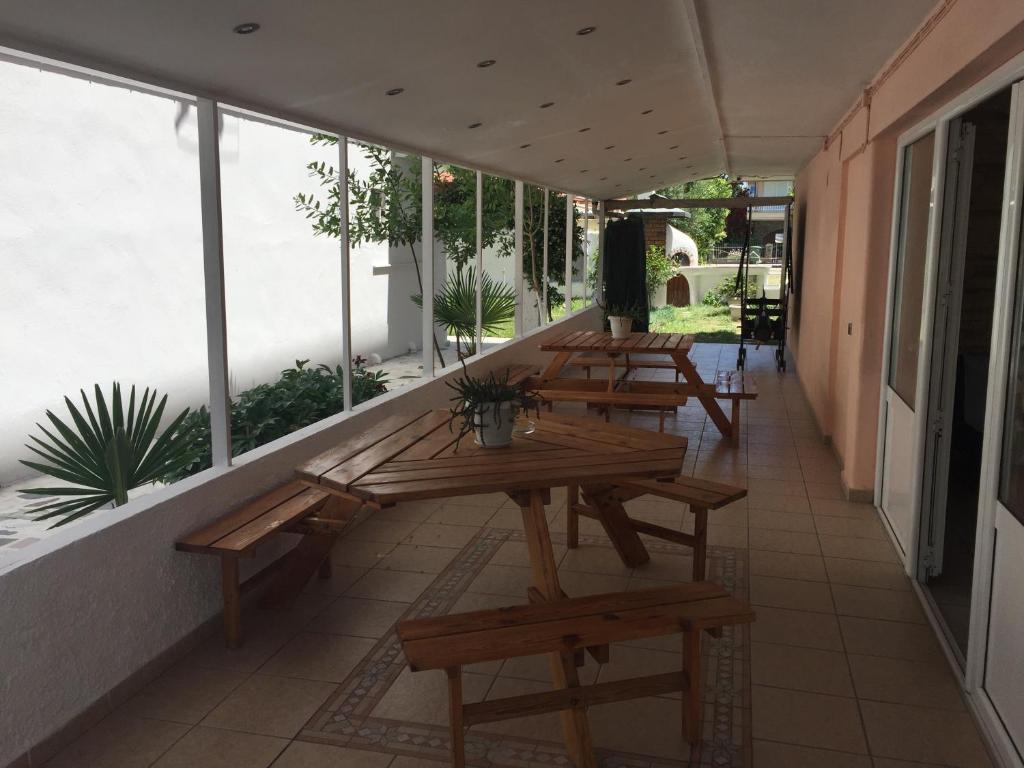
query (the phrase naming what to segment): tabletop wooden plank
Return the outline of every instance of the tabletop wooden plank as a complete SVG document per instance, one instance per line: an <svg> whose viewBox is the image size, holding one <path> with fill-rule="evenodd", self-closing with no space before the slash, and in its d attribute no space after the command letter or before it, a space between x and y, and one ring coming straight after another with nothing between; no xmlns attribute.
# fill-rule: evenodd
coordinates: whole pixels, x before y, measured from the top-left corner
<svg viewBox="0 0 1024 768"><path fill-rule="evenodd" d="M450 414L446 411L430 411L423 414L415 421L327 472L321 478L322 484L345 491L351 483L397 455L436 429L447 424Z"/></svg>
<svg viewBox="0 0 1024 768"><path fill-rule="evenodd" d="M548 341L541 345L541 349L545 349L551 347L557 347L562 342L575 334L579 333L579 331L565 331L548 339Z"/></svg>
<svg viewBox="0 0 1024 768"><path fill-rule="evenodd" d="M396 456L393 460L407 460L411 461L432 458L440 454L455 443L458 438L458 428L450 423L448 426L442 425L437 428Z"/></svg>
<svg viewBox="0 0 1024 768"><path fill-rule="evenodd" d="M297 473L299 477L313 483L318 483L323 474L422 417L422 412L395 414L384 419L366 431L347 440L338 446L318 455L298 468Z"/></svg>
<svg viewBox="0 0 1024 768"><path fill-rule="evenodd" d="M645 351L652 342L657 338L658 334L649 332L640 337L637 341L634 347L634 351L640 352Z"/></svg>
<svg viewBox="0 0 1024 768"><path fill-rule="evenodd" d="M546 351L562 351L566 349L566 345L570 344L577 338L583 335L586 331L574 331L557 339L541 345L539 349Z"/></svg>
<svg viewBox="0 0 1024 768"><path fill-rule="evenodd" d="M546 443L536 443L523 438L517 438L511 447L482 449L472 453L459 452L452 457L435 457L430 459L412 460L401 460L395 459L377 468L376 473L397 473L429 467L461 466L469 464L484 464L500 466L522 462L537 462L541 454L545 460L581 455L580 451L572 448L562 448Z"/></svg>
<svg viewBox="0 0 1024 768"><path fill-rule="evenodd" d="M668 447L685 448L688 442L686 437L667 433L660 433L640 428L608 423L592 417L578 417L555 413L545 413L537 422L538 431L545 430L560 431L564 434L578 434L589 440L603 440L614 443L624 444L635 440L637 448L653 448Z"/></svg>

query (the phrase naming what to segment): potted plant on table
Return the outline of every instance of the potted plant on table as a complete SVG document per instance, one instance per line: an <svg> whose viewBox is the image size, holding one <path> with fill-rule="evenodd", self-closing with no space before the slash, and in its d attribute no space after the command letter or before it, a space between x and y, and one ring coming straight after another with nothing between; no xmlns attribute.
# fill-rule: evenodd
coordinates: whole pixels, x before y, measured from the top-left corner
<svg viewBox="0 0 1024 768"><path fill-rule="evenodd" d="M606 310L607 319L613 339L624 339L629 337L631 333L633 321L637 314L634 308L609 304Z"/></svg>
<svg viewBox="0 0 1024 768"><path fill-rule="evenodd" d="M516 418L520 413L536 407L536 400L517 385L510 383L508 371L497 377L492 371L485 379L471 376L463 363L464 376L445 383L454 391L449 428L454 431L453 426L459 418L459 439L475 431L477 445L488 448L503 447L511 444Z"/></svg>

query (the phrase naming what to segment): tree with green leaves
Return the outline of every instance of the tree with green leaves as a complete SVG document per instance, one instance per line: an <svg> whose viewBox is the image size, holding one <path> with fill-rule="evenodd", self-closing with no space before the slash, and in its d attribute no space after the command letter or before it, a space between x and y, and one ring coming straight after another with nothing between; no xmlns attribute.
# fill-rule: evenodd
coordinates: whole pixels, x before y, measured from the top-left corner
<svg viewBox="0 0 1024 768"><path fill-rule="evenodd" d="M699 258L705 260L713 248L726 237L726 222L729 211L724 208L690 208L690 217L670 220L673 226L689 235L697 245ZM734 186L725 175L682 183L659 189L657 193L671 199L704 199L729 198L734 196Z"/></svg>

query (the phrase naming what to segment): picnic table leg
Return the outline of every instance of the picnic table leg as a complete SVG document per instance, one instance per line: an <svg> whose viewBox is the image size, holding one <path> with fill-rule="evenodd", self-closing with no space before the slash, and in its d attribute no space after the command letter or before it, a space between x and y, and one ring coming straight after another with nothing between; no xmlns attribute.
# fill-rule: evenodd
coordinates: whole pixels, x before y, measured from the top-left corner
<svg viewBox="0 0 1024 768"><path fill-rule="evenodd" d="M556 353L553 359L540 375L541 381L548 381L557 377L571 357L572 353L567 351Z"/></svg>
<svg viewBox="0 0 1024 768"><path fill-rule="evenodd" d="M707 509L696 507L690 506L695 517L694 528L693 562L692 581L702 581L706 579L707 524Z"/></svg>
<svg viewBox="0 0 1024 768"><path fill-rule="evenodd" d="M567 488L567 501L566 512L567 526L566 530L567 538L567 547L571 549L579 547L579 516L574 507L579 501L579 486L576 484L570 484Z"/></svg>
<svg viewBox="0 0 1024 768"><path fill-rule="evenodd" d="M449 724L451 745L450 749L453 768L465 768L465 756L463 710L463 696L461 672L461 667L445 669L448 681L448 686L450 718Z"/></svg>
<svg viewBox="0 0 1024 768"><path fill-rule="evenodd" d="M698 388L697 398L704 408L722 436L731 439L733 435L732 425L713 394L701 394L700 389L708 386L700 376L696 368L685 353L679 352L671 355L678 369L682 374L687 383L694 385Z"/></svg>
<svg viewBox="0 0 1024 768"><path fill-rule="evenodd" d="M599 519L606 533L626 567L636 567L648 562L650 558L648 551L634 528L622 503L613 497L606 491L596 491L583 486L583 500L598 513Z"/></svg>
<svg viewBox="0 0 1024 768"><path fill-rule="evenodd" d="M737 398L732 400L732 425L731 423L732 434L731 438L733 446L739 446L740 436L741 400Z"/></svg>
<svg viewBox="0 0 1024 768"><path fill-rule="evenodd" d="M520 498L525 533L531 564L534 587L546 600L560 600L563 594L559 582L544 505L543 490L531 490L527 498ZM568 754L578 768L593 768L595 764L588 721L584 707L561 711L561 722ZM579 686L578 674L572 653L554 653L549 656L554 688L559 689Z"/></svg>
<svg viewBox="0 0 1024 768"><path fill-rule="evenodd" d="M683 670L687 680L687 690L682 693L682 722L683 738L693 747L700 738L701 677L700 630L690 629L683 632L682 639Z"/></svg>

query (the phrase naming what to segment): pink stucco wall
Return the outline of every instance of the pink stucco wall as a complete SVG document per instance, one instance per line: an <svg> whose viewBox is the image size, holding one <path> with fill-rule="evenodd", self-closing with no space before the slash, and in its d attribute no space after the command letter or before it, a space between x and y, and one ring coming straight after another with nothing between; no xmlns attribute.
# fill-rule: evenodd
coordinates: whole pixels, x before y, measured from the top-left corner
<svg viewBox="0 0 1024 768"><path fill-rule="evenodd" d="M843 483L854 496L868 495L874 485L877 428L897 135L1024 49L1024 3L1019 0L945 0L876 78L870 87L796 179L797 284L790 343L797 365L797 372L823 435L830 441L843 466Z"/></svg>

